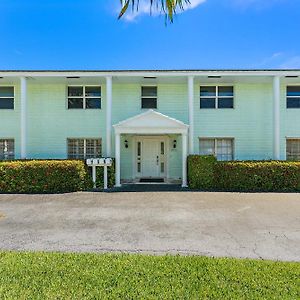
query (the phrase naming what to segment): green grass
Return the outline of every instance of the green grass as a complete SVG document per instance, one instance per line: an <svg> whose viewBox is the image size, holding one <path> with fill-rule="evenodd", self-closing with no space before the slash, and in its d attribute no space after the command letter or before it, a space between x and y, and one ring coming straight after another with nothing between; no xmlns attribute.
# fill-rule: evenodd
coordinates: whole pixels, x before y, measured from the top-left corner
<svg viewBox="0 0 300 300"><path fill-rule="evenodd" d="M300 263L295 263L230 259L219 259L203 257L124 255L41 253L0 252L0 299L132 299L300 299Z"/></svg>

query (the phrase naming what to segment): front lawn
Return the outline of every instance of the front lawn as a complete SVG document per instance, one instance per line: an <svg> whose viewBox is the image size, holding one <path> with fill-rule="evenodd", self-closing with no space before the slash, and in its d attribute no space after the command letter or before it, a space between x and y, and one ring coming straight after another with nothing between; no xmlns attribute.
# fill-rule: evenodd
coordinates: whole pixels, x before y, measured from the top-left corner
<svg viewBox="0 0 300 300"><path fill-rule="evenodd" d="M300 263L295 263L230 259L219 259L191 256L163 256L92 254L35 253L34 253L0 252L0 299L113 299L203 299L300 299Z"/></svg>

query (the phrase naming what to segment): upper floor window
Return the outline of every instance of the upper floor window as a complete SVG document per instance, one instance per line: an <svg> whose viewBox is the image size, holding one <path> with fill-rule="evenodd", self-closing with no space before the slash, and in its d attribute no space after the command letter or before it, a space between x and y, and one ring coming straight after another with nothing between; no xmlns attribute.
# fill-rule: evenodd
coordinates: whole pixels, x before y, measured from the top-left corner
<svg viewBox="0 0 300 300"><path fill-rule="evenodd" d="M0 86L0 109L14 109L14 87L6 86L8 87Z"/></svg>
<svg viewBox="0 0 300 300"><path fill-rule="evenodd" d="M14 159L15 155L14 150L14 139L0 139L0 160L7 160Z"/></svg>
<svg viewBox="0 0 300 300"><path fill-rule="evenodd" d="M203 109L214 109L219 108L217 109L228 108L233 108L234 106L234 91L233 86L201 86L200 89L200 108Z"/></svg>
<svg viewBox="0 0 300 300"><path fill-rule="evenodd" d="M71 159L79 159L96 158L100 158L102 154L102 146L101 139L95 139L82 138L78 139L67 139L68 153L68 158Z"/></svg>
<svg viewBox="0 0 300 300"><path fill-rule="evenodd" d="M221 161L229 161L233 160L233 139L231 138L200 138L200 155L212 155L216 156L217 159Z"/></svg>
<svg viewBox="0 0 300 300"><path fill-rule="evenodd" d="M287 108L300 108L300 86L287 86Z"/></svg>
<svg viewBox="0 0 300 300"><path fill-rule="evenodd" d="M68 109L101 109L101 87L99 86L68 86Z"/></svg>
<svg viewBox="0 0 300 300"><path fill-rule="evenodd" d="M289 160L296 161L300 160L300 139L287 139L286 142L286 159Z"/></svg>
<svg viewBox="0 0 300 300"><path fill-rule="evenodd" d="M141 89L141 107L144 109L156 109L157 107L157 87L155 86L143 86Z"/></svg>

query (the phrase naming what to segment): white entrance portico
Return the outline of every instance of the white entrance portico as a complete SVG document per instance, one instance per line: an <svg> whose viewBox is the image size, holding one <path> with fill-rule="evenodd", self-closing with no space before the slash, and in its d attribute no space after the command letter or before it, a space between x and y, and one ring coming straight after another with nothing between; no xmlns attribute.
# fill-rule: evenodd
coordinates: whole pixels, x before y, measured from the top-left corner
<svg viewBox="0 0 300 300"><path fill-rule="evenodd" d="M180 121L153 110L151 109L143 113L113 125L115 132L115 158L116 180L116 186L121 186L121 153L120 149L121 145L121 134L130 134L138 136L136 140L137 148L141 145L140 153L144 154L145 159L140 162L138 153L136 154L137 160L137 168L141 168L142 170L141 174L148 177L159 177L163 176L167 173L166 168L167 161L165 155L166 144L164 140L163 136L171 134L176 134L181 135L182 139L182 185L183 187L187 186L187 165L186 163L188 151L187 152L188 143L187 138L189 126Z"/></svg>

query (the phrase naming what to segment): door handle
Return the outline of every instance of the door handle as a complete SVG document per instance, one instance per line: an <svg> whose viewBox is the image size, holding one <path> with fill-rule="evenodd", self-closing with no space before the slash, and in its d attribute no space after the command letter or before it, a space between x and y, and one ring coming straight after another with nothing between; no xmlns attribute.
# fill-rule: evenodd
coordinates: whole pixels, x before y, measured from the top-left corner
<svg viewBox="0 0 300 300"><path fill-rule="evenodd" d="M159 163L159 156L157 156L157 166Z"/></svg>

